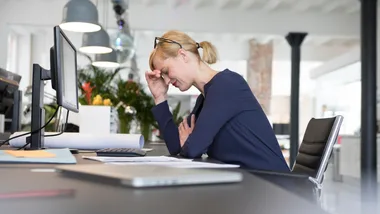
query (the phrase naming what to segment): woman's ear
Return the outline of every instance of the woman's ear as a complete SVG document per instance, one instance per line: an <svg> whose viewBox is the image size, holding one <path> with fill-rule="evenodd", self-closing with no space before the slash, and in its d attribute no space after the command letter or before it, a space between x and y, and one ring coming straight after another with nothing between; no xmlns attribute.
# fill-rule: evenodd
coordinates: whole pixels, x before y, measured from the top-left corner
<svg viewBox="0 0 380 214"><path fill-rule="evenodd" d="M187 63L189 59L189 58L185 50L181 49L179 49L178 52L178 57L180 57L183 61Z"/></svg>

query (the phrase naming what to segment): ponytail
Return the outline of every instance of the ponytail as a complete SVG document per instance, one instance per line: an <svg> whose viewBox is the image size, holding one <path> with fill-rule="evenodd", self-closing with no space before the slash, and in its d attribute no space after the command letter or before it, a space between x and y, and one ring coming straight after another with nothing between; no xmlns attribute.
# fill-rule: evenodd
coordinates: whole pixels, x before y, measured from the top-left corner
<svg viewBox="0 0 380 214"><path fill-rule="evenodd" d="M207 41L204 41L199 43L199 46L202 48L203 52L201 59L205 62L209 64L213 64L216 63L217 59L217 52L215 47L211 43Z"/></svg>

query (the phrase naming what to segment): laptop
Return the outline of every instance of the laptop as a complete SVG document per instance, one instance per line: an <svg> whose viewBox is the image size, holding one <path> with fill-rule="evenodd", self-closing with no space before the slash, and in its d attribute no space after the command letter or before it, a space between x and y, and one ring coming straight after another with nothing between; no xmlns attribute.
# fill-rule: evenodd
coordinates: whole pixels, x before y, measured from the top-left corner
<svg viewBox="0 0 380 214"><path fill-rule="evenodd" d="M56 167L57 171L63 174L72 175L78 175L79 178L89 177L94 178L107 178L118 182L126 186L139 188L142 187L176 186L187 185L213 184L226 183L235 183L240 182L244 179L242 173L237 171L226 171L211 169L190 169L169 167L165 166L145 165L123 165L101 164L83 164L79 165L64 165Z"/></svg>

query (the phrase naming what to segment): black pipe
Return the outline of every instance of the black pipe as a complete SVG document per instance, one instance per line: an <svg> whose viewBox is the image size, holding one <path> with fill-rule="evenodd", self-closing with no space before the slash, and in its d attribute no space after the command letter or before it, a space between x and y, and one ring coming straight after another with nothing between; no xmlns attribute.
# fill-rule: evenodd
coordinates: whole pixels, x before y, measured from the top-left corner
<svg viewBox="0 0 380 214"><path fill-rule="evenodd" d="M376 102L377 96L377 86L376 82L377 70L377 0L361 0L361 81L361 133L361 180L362 200L363 204L367 202L376 202L377 198L377 111L377 106Z"/></svg>
<svg viewBox="0 0 380 214"><path fill-rule="evenodd" d="M291 47L291 91L290 114L290 149L289 166L292 168L295 162L298 153L299 143L299 97L300 73L301 51L301 45L303 41L307 34L307 33L291 32L285 37Z"/></svg>

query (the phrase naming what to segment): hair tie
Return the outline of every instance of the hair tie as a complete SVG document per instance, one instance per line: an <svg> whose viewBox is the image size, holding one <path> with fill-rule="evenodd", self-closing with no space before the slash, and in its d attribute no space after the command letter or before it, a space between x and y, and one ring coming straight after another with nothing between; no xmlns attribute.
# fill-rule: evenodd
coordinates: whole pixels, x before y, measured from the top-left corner
<svg viewBox="0 0 380 214"><path fill-rule="evenodd" d="M200 44L198 42L196 43L197 49L201 48Z"/></svg>

